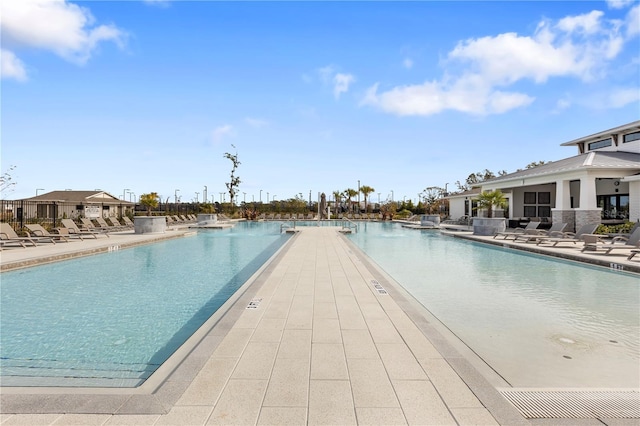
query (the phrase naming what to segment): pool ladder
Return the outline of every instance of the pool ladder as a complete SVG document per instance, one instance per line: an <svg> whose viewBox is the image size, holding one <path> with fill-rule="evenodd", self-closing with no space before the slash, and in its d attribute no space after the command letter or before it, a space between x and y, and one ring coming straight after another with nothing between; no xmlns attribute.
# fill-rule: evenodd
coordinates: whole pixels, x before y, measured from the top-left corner
<svg viewBox="0 0 640 426"><path fill-rule="evenodd" d="M296 226L296 220L291 220L292 224L285 222L281 223L280 228L280 233L289 229L291 229L295 230Z"/></svg>
<svg viewBox="0 0 640 426"><path fill-rule="evenodd" d="M358 225L354 222L347 218L343 218L342 221L342 231L345 232L343 231L351 232L353 228L353 232L357 233L358 227Z"/></svg>

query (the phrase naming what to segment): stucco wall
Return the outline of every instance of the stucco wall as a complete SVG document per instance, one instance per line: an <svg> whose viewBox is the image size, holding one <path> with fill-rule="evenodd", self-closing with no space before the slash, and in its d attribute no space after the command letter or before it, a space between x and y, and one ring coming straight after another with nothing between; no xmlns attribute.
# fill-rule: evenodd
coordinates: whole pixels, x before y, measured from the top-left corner
<svg viewBox="0 0 640 426"><path fill-rule="evenodd" d="M633 222L640 220L640 181L634 181L628 182L629 188L629 192L630 212L629 220Z"/></svg>

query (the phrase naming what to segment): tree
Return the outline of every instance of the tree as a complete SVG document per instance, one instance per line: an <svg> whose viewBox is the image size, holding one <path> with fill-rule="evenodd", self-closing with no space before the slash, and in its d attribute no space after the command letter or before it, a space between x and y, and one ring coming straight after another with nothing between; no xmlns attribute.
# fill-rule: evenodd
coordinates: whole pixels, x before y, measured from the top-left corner
<svg viewBox="0 0 640 426"><path fill-rule="evenodd" d="M335 214L337 214L340 212L339 207L339 206L341 199L342 194L341 191L337 190L334 190L332 194L333 194L334 198L335 206Z"/></svg>
<svg viewBox="0 0 640 426"><path fill-rule="evenodd" d="M4 173L0 176L0 194L2 194L6 192L4 191L10 192L9 189L15 185L16 185L16 182L12 182L13 177L12 177L10 172L11 172L17 167L13 165L9 167L9 170Z"/></svg>
<svg viewBox="0 0 640 426"><path fill-rule="evenodd" d="M548 163L547 161L541 160L542 161L532 162L530 163L525 166L525 169L531 169L538 166L543 165ZM524 169L517 169L517 171L521 171Z"/></svg>
<svg viewBox="0 0 640 426"><path fill-rule="evenodd" d="M471 190L473 186L491 179L495 178L496 174L487 169L483 171L475 173L471 173L466 179L463 185L459 180L455 183L458 188L458 190L462 192L466 191ZM497 173L497 176L503 176L507 174L507 171L502 170Z"/></svg>
<svg viewBox="0 0 640 426"><path fill-rule="evenodd" d="M235 207L234 200L236 195L238 191L238 187L241 182L240 178L234 175L238 167L241 163L239 161L237 152L233 154L227 152L223 156L228 159L232 162L233 166L231 170L230 177L230 181L225 184L228 190L230 197L231 209L235 211ZM230 145L234 148L236 146Z"/></svg>
<svg viewBox="0 0 640 426"><path fill-rule="evenodd" d="M365 212L368 212L367 205L367 203L368 195L374 192L376 190L375 189L369 186L361 186L360 188L360 192L363 194L364 198Z"/></svg>
<svg viewBox="0 0 640 426"><path fill-rule="evenodd" d="M478 195L477 202L478 208L487 209L487 217L492 219L493 215L493 207L505 208L507 205L507 200L502 192L498 189L497 189L493 191L486 191Z"/></svg>
<svg viewBox="0 0 640 426"><path fill-rule="evenodd" d="M441 203L442 195L444 192L444 188L434 186L425 188L421 194L424 199L425 214L434 214L439 213Z"/></svg>
<svg viewBox="0 0 640 426"><path fill-rule="evenodd" d="M352 199L352 198L358 194L358 191L355 190L351 188L347 188L344 192L343 195L347 198L348 210L348 211L353 212Z"/></svg>
<svg viewBox="0 0 640 426"><path fill-rule="evenodd" d="M151 216L151 211L152 209L157 207L159 202L159 197L157 193L156 192L152 192L148 194L142 194L140 197L140 204L141 204L147 208L147 215Z"/></svg>
<svg viewBox="0 0 640 426"><path fill-rule="evenodd" d="M397 203L392 201L388 201L386 202L380 206L380 212L382 215L382 219L383 221L387 219L387 218L391 221L396 213Z"/></svg>

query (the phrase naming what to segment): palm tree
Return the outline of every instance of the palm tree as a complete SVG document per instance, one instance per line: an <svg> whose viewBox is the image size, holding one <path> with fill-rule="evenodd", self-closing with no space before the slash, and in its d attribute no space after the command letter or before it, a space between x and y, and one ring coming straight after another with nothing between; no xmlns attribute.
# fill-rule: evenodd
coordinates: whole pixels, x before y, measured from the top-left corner
<svg viewBox="0 0 640 426"><path fill-rule="evenodd" d="M369 186L361 186L360 188L360 192L364 195L365 211L366 212L368 212L367 205L367 199L369 194L374 192L376 190L375 189Z"/></svg>
<svg viewBox="0 0 640 426"><path fill-rule="evenodd" d="M151 212L152 208L156 208L158 206L159 198L158 194L156 192L152 192L148 194L142 194L140 197L140 204L141 204L147 208L147 212L148 216L151 216Z"/></svg>
<svg viewBox="0 0 640 426"><path fill-rule="evenodd" d="M483 192L478 196L477 201L478 208L487 209L487 217L492 219L493 215L493 210L494 206L500 208L505 208L507 205L507 200L503 193L498 189L492 191L487 191Z"/></svg>
<svg viewBox="0 0 640 426"><path fill-rule="evenodd" d="M342 194L341 191L337 190L334 190L332 194L334 198L335 206L335 214L337 215L339 212L339 205Z"/></svg>
<svg viewBox="0 0 640 426"><path fill-rule="evenodd" d="M350 212L353 212L353 210L351 202L352 198L358 194L358 191L355 190L350 188L347 188L343 193L343 195L347 198L348 202L348 207Z"/></svg>

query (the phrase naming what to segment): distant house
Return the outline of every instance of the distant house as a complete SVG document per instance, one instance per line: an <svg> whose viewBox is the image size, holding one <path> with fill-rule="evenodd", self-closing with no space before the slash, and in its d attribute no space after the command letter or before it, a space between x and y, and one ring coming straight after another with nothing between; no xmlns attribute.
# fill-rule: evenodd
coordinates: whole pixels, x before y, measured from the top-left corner
<svg viewBox="0 0 640 426"><path fill-rule="evenodd" d="M465 216L470 217L477 216L476 203L475 201L478 195L481 191L479 187L459 193L452 194L446 197L449 202L449 216L453 219L458 219Z"/></svg>
<svg viewBox="0 0 640 426"><path fill-rule="evenodd" d="M104 191L81 191L67 190L65 191L54 191L18 201L14 202L16 216L19 220L36 218L43 219L50 219L66 217L75 219L81 217L105 217L122 216L135 207L135 203L122 200Z"/></svg>
<svg viewBox="0 0 640 426"><path fill-rule="evenodd" d="M575 229L586 223L617 223L640 220L640 120L564 143L561 145L577 147L578 155L495 178L480 184L481 191L502 190L509 200L509 219L530 218L543 218L551 222L567 222L570 229Z"/></svg>

